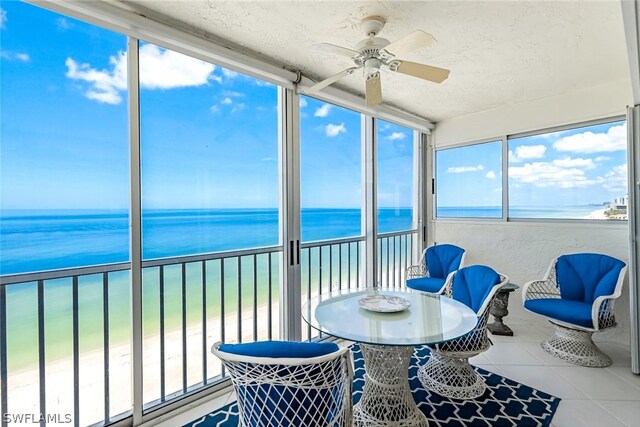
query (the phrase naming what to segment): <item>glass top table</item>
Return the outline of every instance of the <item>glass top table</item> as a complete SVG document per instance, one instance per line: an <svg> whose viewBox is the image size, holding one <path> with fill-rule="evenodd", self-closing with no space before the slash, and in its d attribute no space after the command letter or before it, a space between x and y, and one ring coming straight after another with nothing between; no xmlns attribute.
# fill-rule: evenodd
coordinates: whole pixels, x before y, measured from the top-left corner
<svg viewBox="0 0 640 427"><path fill-rule="evenodd" d="M475 313L465 305L448 297L433 295L411 290L369 289L363 290L340 290L310 298L302 307L302 318L314 328L336 337L360 343L365 363L365 383L360 400L353 408L354 426L361 427L400 425L405 426L428 427L427 420L414 401L408 384L408 368L416 345L437 344L460 337L473 330L478 320ZM358 303L360 299L377 295L404 298L410 302L410 307L398 312L388 313L374 312L361 307Z"/></svg>
<svg viewBox="0 0 640 427"><path fill-rule="evenodd" d="M433 295L411 290L386 290L369 289L365 290L341 290L317 296L311 299L302 306L302 318L314 328L336 337L361 343L378 345L411 346L426 344L436 344L457 338L471 331L477 323L476 314L465 305L450 298ZM371 311L359 306L358 299L379 294L402 297L412 303L408 309L393 313L383 313Z"/></svg>

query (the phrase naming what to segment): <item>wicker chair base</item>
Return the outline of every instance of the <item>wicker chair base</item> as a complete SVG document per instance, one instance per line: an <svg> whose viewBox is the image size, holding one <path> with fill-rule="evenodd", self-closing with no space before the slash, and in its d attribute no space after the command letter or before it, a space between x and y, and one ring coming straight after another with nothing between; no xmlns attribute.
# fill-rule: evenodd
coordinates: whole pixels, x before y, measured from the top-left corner
<svg viewBox="0 0 640 427"><path fill-rule="evenodd" d="M428 427L428 422L425 416L418 408L413 398L409 387L408 376L408 369L411 357L414 351L414 347L398 346L381 346L361 344L365 365L365 383L360 401L354 407L354 427Z"/></svg>
<svg viewBox="0 0 640 427"><path fill-rule="evenodd" d="M486 389L486 385L483 377L478 374L468 362L468 357L451 357L436 350L432 350L431 356L426 364L421 367L418 372L419 379L424 387L436 393L449 398L462 400L473 399L483 395Z"/></svg>
<svg viewBox="0 0 640 427"><path fill-rule="evenodd" d="M571 329L554 323L555 331L552 337L541 343L541 347L548 353L576 365L588 367L606 367L612 364L610 357L600 350L595 344L592 339L593 332Z"/></svg>

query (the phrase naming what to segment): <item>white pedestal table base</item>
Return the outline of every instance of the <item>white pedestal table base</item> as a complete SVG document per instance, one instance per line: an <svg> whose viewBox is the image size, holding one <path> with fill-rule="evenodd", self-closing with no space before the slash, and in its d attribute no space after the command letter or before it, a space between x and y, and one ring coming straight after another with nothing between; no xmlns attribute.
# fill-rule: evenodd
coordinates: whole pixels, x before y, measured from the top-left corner
<svg viewBox="0 0 640 427"><path fill-rule="evenodd" d="M408 346L386 346L361 344L365 365L365 383L360 401L354 407L354 427L428 427L428 422L425 416L418 408L411 393L408 380L408 367L415 348Z"/></svg>

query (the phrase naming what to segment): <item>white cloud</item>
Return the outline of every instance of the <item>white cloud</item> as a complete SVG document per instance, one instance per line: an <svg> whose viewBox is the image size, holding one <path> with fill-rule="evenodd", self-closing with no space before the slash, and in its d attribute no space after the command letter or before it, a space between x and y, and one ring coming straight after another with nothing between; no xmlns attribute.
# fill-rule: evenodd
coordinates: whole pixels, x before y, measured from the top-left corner
<svg viewBox="0 0 640 427"><path fill-rule="evenodd" d="M575 168L573 167L588 169L592 169L596 167L595 163L593 159L575 158L566 157L562 159L557 159L553 161L553 165L558 166L564 168Z"/></svg>
<svg viewBox="0 0 640 427"><path fill-rule="evenodd" d="M473 166L453 167L449 167L447 170L448 173L460 173L471 172L480 171L484 170L484 166L480 164L481 165Z"/></svg>
<svg viewBox="0 0 640 427"><path fill-rule="evenodd" d="M601 162L606 161L611 159L611 157L605 156L599 156L595 158L594 161L599 162Z"/></svg>
<svg viewBox="0 0 640 427"><path fill-rule="evenodd" d="M496 175L494 171L489 171L485 176L487 177L485 178L491 179L495 179L496 177Z"/></svg>
<svg viewBox="0 0 640 427"><path fill-rule="evenodd" d="M522 166L512 167L509 168L509 179L523 183L531 184L537 187L578 188L582 188L593 185L601 181L598 179L589 179L586 175L584 170L576 167L572 167L562 166L563 163L557 164L554 162L532 162ZM570 162L565 162L566 165L570 165Z"/></svg>
<svg viewBox="0 0 640 427"><path fill-rule="evenodd" d="M626 192L628 187L627 165L623 164L615 167L604 175L603 187L612 192L621 194Z"/></svg>
<svg viewBox="0 0 640 427"><path fill-rule="evenodd" d="M317 109L316 110L314 114L315 117L326 117L329 113L330 110L332 106L329 104L323 104L322 106Z"/></svg>
<svg viewBox="0 0 640 427"><path fill-rule="evenodd" d="M222 95L227 97L234 98L244 97L246 95L243 93L235 91L231 91L225 90L226 91L222 91Z"/></svg>
<svg viewBox="0 0 640 427"><path fill-rule="evenodd" d="M263 87L275 86L273 84L262 80L257 79L253 79L254 83L258 86Z"/></svg>
<svg viewBox="0 0 640 427"><path fill-rule="evenodd" d="M73 24L66 19L64 18L59 18L56 20L56 24L59 30L64 31L65 31L72 28Z"/></svg>
<svg viewBox="0 0 640 427"><path fill-rule="evenodd" d="M530 146L524 145L516 147L515 152L509 150L509 161L517 163L527 159L535 159L544 157L547 148L543 145L532 145Z"/></svg>
<svg viewBox="0 0 640 427"><path fill-rule="evenodd" d="M4 29L7 21L7 14L5 10L1 8L0 9L0 29Z"/></svg>
<svg viewBox="0 0 640 427"><path fill-rule="evenodd" d="M140 71L141 87L149 89L168 89L184 87L200 86L208 83L209 78L215 69L215 65L169 50L163 49L151 44L145 44L140 49L140 63L141 67Z"/></svg>
<svg viewBox="0 0 640 427"><path fill-rule="evenodd" d="M219 114L220 113L220 109L218 105L212 105L210 108L211 113L215 114Z"/></svg>
<svg viewBox="0 0 640 427"><path fill-rule="evenodd" d="M244 103L236 103L232 109L231 108L231 113L235 113L244 110L246 106Z"/></svg>
<svg viewBox="0 0 640 427"><path fill-rule="evenodd" d="M233 102L231 98L227 97L225 98L221 101L221 104L226 105L232 104Z"/></svg>
<svg viewBox="0 0 640 427"><path fill-rule="evenodd" d="M223 75L228 78L234 78L238 76L239 74L238 72L223 68L221 70Z"/></svg>
<svg viewBox="0 0 640 427"><path fill-rule="evenodd" d="M24 53L10 51L4 50L0 50L0 57L10 61L17 61L26 62L30 61L30 57L28 54Z"/></svg>
<svg viewBox="0 0 640 427"><path fill-rule="evenodd" d="M307 106L308 104L308 103L305 98L300 98L299 100L299 104L300 108L303 108Z"/></svg>
<svg viewBox="0 0 640 427"><path fill-rule="evenodd" d="M147 43L140 48L140 84L143 89L168 89L197 86L207 84L216 66L200 60L169 50L163 49ZM103 103L118 104L122 100L120 92L127 89L127 52L118 52L118 54L109 58L110 70L98 70L87 64L78 64L72 57L66 60L67 71L66 75L71 79L85 81L92 86L84 93L89 99L93 99Z"/></svg>
<svg viewBox="0 0 640 427"><path fill-rule="evenodd" d="M119 92L127 89L126 52L119 52L117 57L115 56L110 57L109 61L112 67L111 71L104 70L100 71L90 67L90 64L79 64L69 57L65 62L67 69L66 77L75 80L81 80L91 84L91 87L87 90L85 94L88 98L102 103L115 104L119 104L122 99Z"/></svg>
<svg viewBox="0 0 640 427"><path fill-rule="evenodd" d="M400 140L405 139L407 135L405 133L401 132L391 132L393 133L386 138L389 140Z"/></svg>
<svg viewBox="0 0 640 427"><path fill-rule="evenodd" d="M626 124L617 126L613 126L605 133L594 133L590 131L585 132L564 137L555 142L553 145L556 150L564 152L585 153L609 152L625 150L627 146Z"/></svg>
<svg viewBox="0 0 640 427"><path fill-rule="evenodd" d="M326 136L330 137L334 137L339 135L340 133L344 133L347 131L345 126L344 123L337 125L332 124L328 124L325 129Z"/></svg>

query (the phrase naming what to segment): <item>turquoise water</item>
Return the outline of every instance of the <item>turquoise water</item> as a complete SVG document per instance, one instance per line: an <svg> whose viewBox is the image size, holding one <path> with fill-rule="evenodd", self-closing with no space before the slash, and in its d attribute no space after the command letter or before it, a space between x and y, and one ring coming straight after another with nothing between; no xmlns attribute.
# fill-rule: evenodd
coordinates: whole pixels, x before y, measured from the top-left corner
<svg viewBox="0 0 640 427"><path fill-rule="evenodd" d="M128 213L121 211L83 211L79 210L37 211L18 211L4 210L0 218L0 274L13 274L129 261L129 240ZM214 210L147 210L143 216L143 259L152 259L278 245L278 212L274 209L218 209ZM302 209L302 242L336 238L360 236L361 218L360 209ZM381 233L393 231L407 230L411 228L411 209L379 209L379 229Z"/></svg>
<svg viewBox="0 0 640 427"><path fill-rule="evenodd" d="M59 211L3 211L0 220L0 274L13 274L129 261L128 214L121 211ZM148 259L278 245L278 212L272 209L226 209L222 210L160 210L144 212L143 221L143 258ZM11 370L37 366L38 324L37 284L33 282L6 286L8 365ZM224 260L224 292L221 291L221 260L206 261L207 318L214 323L219 315L222 297L228 314L238 310L238 293L242 299L242 311L252 308L254 267L252 257ZM46 360L68 357L72 354L73 331L72 279L46 280L44 288ZM79 345L81 353L102 347L104 325L102 276L98 274L79 277ZM304 209L302 213L302 241L309 241L356 236L360 234L360 209ZM110 344L115 345L129 340L130 322L130 285L129 270L108 274ZM158 334L160 329L159 269L154 267L143 270L143 321L144 335L150 337ZM166 331L181 328L182 306L181 271L179 265L164 267L165 296L164 317ZM187 324L199 324L202 320L202 263L192 263L185 266ZM381 232L406 230L411 228L411 209L380 209L379 224ZM269 292L268 255L259 255L256 260L257 298L259 304L265 303ZM313 273L311 277L303 276L303 288L310 279L313 289L318 287L318 251L310 255L303 250L303 266L311 262ZM272 300L278 302L280 253L274 253L271 260ZM328 251L323 252L324 286L328 286ZM350 260L353 279L357 267L355 245ZM334 253L333 268L336 275L340 261ZM243 333L252 328L251 322L244 322ZM234 339L234 331L228 331L227 339ZM343 253L343 268L347 261Z"/></svg>

